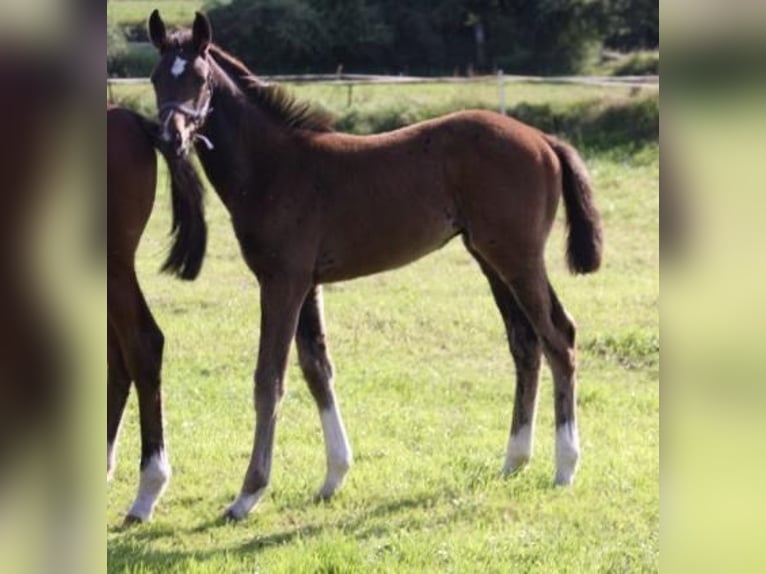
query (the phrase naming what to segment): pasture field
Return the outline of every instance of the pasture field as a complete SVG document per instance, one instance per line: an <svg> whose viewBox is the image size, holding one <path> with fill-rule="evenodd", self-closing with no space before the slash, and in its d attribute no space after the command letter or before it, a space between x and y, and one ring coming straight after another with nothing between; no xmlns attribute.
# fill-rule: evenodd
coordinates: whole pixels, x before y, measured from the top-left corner
<svg viewBox="0 0 766 574"><path fill-rule="evenodd" d="M499 102L498 84L496 80L465 83L448 83L440 82L412 84L378 84L354 85L351 90L351 106L349 106L349 86L330 82L293 84L283 83L296 97L319 105L339 116L349 112L349 107L358 113L373 108L384 109L399 108L442 107L446 110L454 110L470 107L484 107L497 109ZM563 106L589 100L612 102L634 99L639 95L634 88L575 84L560 84L522 81L506 83L506 103L509 108L527 102L544 102L554 105ZM108 88L107 95L117 101L151 115L157 113L151 85L147 83L116 84ZM657 96L657 88L647 87L638 93Z"/></svg>
<svg viewBox="0 0 766 574"><path fill-rule="evenodd" d="M314 504L313 496L324 476L324 452L318 415L292 354L277 434L272 485L262 503L246 521L231 526L218 518L237 492L249 457L253 430L252 387L259 328L258 286L242 261L226 212L211 189L207 200L210 235L208 256L199 280L188 285L157 273L168 245L169 203L164 175L154 212L139 252L139 276L156 317L166 334L164 384L169 454L175 474L151 524L125 529L119 526L137 488L139 447L135 397L131 398L122 429L117 472L109 488L106 514L109 572L547 572L656 572L659 558L659 148L655 142L630 151L586 152L605 226L605 267L595 275L574 278L565 270L561 216L549 241L548 265L553 285L579 326L579 417L583 459L573 488L553 488L553 414L551 377L545 368L541 388L535 457L528 471L509 479L500 476L514 397L514 373L501 322L483 276L457 239L432 256L397 271L324 288L328 338L337 373L336 389L356 459L345 486L331 503ZM544 90L565 101L582 87L525 85L527 102L545 100ZM386 91L371 87L371 100L380 101ZM325 87L301 86L301 97ZM453 85L432 89L449 93Z"/></svg>

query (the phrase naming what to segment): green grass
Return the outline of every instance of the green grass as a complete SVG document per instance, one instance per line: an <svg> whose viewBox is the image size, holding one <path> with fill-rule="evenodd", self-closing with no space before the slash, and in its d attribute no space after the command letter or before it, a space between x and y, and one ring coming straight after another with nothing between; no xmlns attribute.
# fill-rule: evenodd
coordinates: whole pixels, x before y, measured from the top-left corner
<svg viewBox="0 0 766 574"><path fill-rule="evenodd" d="M467 83L447 83L435 81L431 83L405 85L375 84L353 86L351 93L351 108L357 110L386 109L398 106L416 108L427 106L439 106L452 109L459 109L468 105L479 105L497 108L499 101L497 81L478 81ZM543 102L554 105L568 105L590 100L611 101L635 98L637 94L633 88L533 82L507 82L506 87L506 102L509 107L531 102ZM349 109L349 86L330 83L312 83L308 84L285 84L297 97L322 105L338 115ZM108 93L111 97L147 113L154 113L154 98L150 84L131 84L113 85ZM646 88L638 93L657 95L656 89Z"/></svg>
<svg viewBox="0 0 766 574"><path fill-rule="evenodd" d="M107 492L108 565L111 572L528 572L657 571L659 551L659 343L658 148L655 143L629 154L619 150L587 157L605 224L605 267L594 276L574 277L565 272L562 225L559 221L549 242L548 267L557 292L579 327L579 418L584 459L573 488L552 488L554 435L551 380L546 368L541 389L535 459L525 474L505 480L499 476L513 404L513 369L499 317L481 273L457 240L437 253L401 270L325 288L329 343L337 371L337 390L356 460L347 483L332 503L316 504L311 500L323 477L324 457L318 415L292 355L288 375L288 393L281 407L272 485L264 501L244 524L227 525L217 519L238 490L249 456L253 431L252 379L258 336L258 287L242 262L227 214L212 191L208 197L209 253L199 281L189 285L156 273L165 254L170 223L165 180L139 253L139 274L150 304L166 336L164 375L168 441L175 476L151 524L123 531L119 525L137 487L138 434L135 401L132 397L122 429L117 475ZM522 85L510 97L535 101L567 101L595 88ZM333 89L322 86L299 87L302 96L334 101ZM460 88L433 86L410 97L444 96ZM372 103L397 96L379 88L364 88Z"/></svg>

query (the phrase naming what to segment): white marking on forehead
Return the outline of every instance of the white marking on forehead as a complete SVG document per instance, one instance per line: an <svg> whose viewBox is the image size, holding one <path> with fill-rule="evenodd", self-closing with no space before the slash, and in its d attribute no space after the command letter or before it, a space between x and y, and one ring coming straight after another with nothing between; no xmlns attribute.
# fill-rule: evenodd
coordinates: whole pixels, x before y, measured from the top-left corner
<svg viewBox="0 0 766 574"><path fill-rule="evenodd" d="M179 56L177 56L175 60L171 69L171 74L177 78L184 73L186 66L188 62L184 59Z"/></svg>

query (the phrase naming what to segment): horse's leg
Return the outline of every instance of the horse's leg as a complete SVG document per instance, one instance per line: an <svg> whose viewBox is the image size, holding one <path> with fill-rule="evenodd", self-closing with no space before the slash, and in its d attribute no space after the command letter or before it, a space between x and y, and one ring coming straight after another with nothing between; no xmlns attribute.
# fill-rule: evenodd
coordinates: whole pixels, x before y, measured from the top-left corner
<svg viewBox="0 0 766 574"><path fill-rule="evenodd" d="M134 273L131 273L128 292L123 307L114 313L115 319L128 326L118 329L128 371L135 383L138 396L141 434L141 470L138 493L126 517L126 523L149 521L158 500L164 491L170 478L171 470L165 451L161 391L161 372L164 338L146 303Z"/></svg>
<svg viewBox="0 0 766 574"><path fill-rule="evenodd" d="M579 437L576 420L575 407L576 366L575 359L575 325L558 300L547 279L542 254L520 260L517 253L510 257L491 246L485 251L479 246L475 246L484 258L503 278L510 287L542 344L543 351L550 365L553 374L556 429L556 485L568 485L573 481L579 459Z"/></svg>
<svg viewBox="0 0 766 574"><path fill-rule="evenodd" d="M527 275L520 275L510 280L510 285L542 341L543 349L552 371L554 382L555 421L556 427L556 471L555 482L559 485L568 485L572 483L579 459L579 435L576 421L575 404L576 371L575 352L575 325L561 305L547 279L542 264L538 270Z"/></svg>
<svg viewBox="0 0 766 574"><path fill-rule="evenodd" d="M129 393L131 380L127 371L117 335L111 322L107 321L108 372L107 385L107 480L111 480L116 464L117 438L122 417Z"/></svg>
<svg viewBox="0 0 766 574"><path fill-rule="evenodd" d="M315 286L307 295L300 312L296 336L296 343L302 372L319 410L326 450L327 470L325 481L318 494L320 499L329 499L342 484L352 462L352 452L346 434L338 405L333 390L333 366L326 347L321 287Z"/></svg>
<svg viewBox="0 0 766 574"><path fill-rule="evenodd" d="M556 439L556 484L567 485L573 481L580 455L579 434L576 419L576 352L575 348L576 326L559 300L551 284L546 280L548 295L551 302L551 319L558 332L563 336L566 352L558 351L559 372L554 371L555 401Z"/></svg>
<svg viewBox="0 0 766 574"><path fill-rule="evenodd" d="M538 337L522 309L517 302L512 292L499 275L482 258L477 252L467 245L468 249L477 261L488 281L496 304L503 318L511 354L514 360L516 372L516 387L514 408L503 471L507 475L522 469L530 460L533 452L535 420L542 352L542 348Z"/></svg>
<svg viewBox="0 0 766 574"><path fill-rule="evenodd" d="M260 500L269 484L278 405L284 393L284 378L291 341L295 335L300 310L311 281L285 277L272 277L261 282L261 332L257 365L254 377L254 397L256 416L256 425L253 449L240 494L225 513L225 517L232 520L242 520Z"/></svg>

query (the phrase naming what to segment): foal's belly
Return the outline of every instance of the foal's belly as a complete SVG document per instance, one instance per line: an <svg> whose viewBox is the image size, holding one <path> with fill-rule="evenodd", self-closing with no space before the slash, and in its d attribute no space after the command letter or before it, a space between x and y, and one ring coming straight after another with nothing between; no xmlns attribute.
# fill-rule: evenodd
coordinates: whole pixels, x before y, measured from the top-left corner
<svg viewBox="0 0 766 574"><path fill-rule="evenodd" d="M321 247L316 265L315 276L318 283L336 282L373 274L401 267L422 257L442 247L460 232L451 214L437 210L417 210L403 211L397 210L373 214L336 226L334 230L326 235Z"/></svg>

